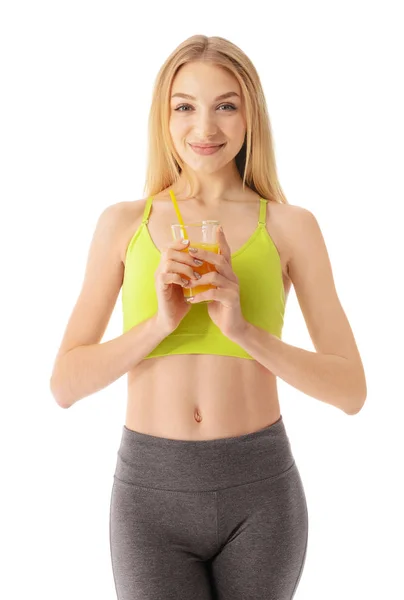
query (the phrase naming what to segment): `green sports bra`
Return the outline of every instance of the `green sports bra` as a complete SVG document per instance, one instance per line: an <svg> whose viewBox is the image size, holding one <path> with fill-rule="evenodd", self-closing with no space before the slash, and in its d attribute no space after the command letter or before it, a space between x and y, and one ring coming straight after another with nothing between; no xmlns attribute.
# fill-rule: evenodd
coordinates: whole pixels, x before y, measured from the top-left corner
<svg viewBox="0 0 404 600"><path fill-rule="evenodd" d="M285 295L280 257L276 247L266 228L266 206L268 201L261 198L258 224L254 232L244 245L231 255L233 270L239 279L241 308L245 319L254 325L281 338L285 307ZM158 310L154 274L160 262L161 254L153 242L147 226L152 205L153 197L149 197L146 204L142 222L129 242L126 253L124 278L122 288L123 333L153 316ZM209 317L206 303L193 305L176 329L159 343L145 358L149 358L177 354L211 354L253 359L243 348L225 336Z"/></svg>

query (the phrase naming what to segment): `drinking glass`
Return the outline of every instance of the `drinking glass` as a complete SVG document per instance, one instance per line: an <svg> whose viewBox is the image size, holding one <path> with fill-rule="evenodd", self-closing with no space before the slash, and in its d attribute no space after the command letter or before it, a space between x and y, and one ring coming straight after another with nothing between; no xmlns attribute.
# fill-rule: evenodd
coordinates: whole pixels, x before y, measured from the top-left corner
<svg viewBox="0 0 404 600"><path fill-rule="evenodd" d="M171 227L173 238L175 240L190 239L189 247L199 248L219 254L219 246L217 238L218 234L218 229L220 222L216 220L204 220L186 225L176 224L172 224ZM183 287L184 298L188 301L196 295L203 292L217 287L210 284L191 287ZM205 260L201 266L193 265L193 270L201 275L216 270L214 265ZM180 251L188 252L188 246ZM199 258L196 253L193 257ZM207 300L203 302L211 302L211 300ZM187 276L181 275L185 278Z"/></svg>

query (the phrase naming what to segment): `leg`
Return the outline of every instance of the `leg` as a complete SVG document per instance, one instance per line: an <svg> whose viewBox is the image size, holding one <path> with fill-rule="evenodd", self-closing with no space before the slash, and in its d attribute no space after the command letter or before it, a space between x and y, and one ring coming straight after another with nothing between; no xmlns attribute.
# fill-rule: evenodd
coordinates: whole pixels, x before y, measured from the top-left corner
<svg viewBox="0 0 404 600"><path fill-rule="evenodd" d="M218 525L221 548L211 565L213 581L217 600L292 600L297 587L305 564L308 533L308 516L304 489L295 463L286 471L277 476L248 484L227 488L218 492Z"/></svg>
<svg viewBox="0 0 404 600"><path fill-rule="evenodd" d="M204 563L205 557L212 554L212 544L217 542L216 517L216 496L213 492L192 493L168 491L137 486L115 478L111 496L110 519L110 539L111 559L116 591L118 600L212 600L212 593L207 568Z"/></svg>

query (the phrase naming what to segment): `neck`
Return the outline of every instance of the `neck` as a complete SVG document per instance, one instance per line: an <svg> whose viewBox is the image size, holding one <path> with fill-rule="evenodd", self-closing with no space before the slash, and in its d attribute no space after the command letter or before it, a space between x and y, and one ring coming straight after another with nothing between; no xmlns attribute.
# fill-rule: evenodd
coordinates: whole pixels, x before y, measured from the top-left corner
<svg viewBox="0 0 404 600"><path fill-rule="evenodd" d="M172 188L177 199L182 200L193 198L200 204L207 207L214 207L227 198L233 198L243 193L242 179L234 162L220 171L213 173L204 173L187 170L182 171L179 179ZM191 184L192 182L194 192L191 197L192 191Z"/></svg>

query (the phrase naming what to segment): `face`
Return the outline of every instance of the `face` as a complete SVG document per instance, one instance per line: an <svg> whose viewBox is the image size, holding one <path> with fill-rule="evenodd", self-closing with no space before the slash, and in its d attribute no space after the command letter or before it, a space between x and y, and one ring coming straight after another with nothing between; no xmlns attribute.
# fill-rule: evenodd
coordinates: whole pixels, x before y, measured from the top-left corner
<svg viewBox="0 0 404 600"><path fill-rule="evenodd" d="M176 150L181 158L192 170L207 173L212 173L221 169L231 162L239 152L244 142L246 131L246 125L239 83L235 77L223 68L200 62L195 62L184 65L177 73L172 86L170 104L170 132ZM197 147L198 144L211 146L206 148Z"/></svg>

